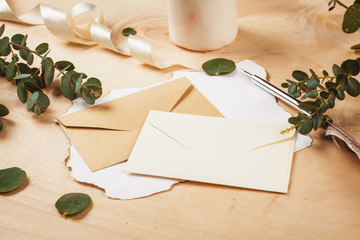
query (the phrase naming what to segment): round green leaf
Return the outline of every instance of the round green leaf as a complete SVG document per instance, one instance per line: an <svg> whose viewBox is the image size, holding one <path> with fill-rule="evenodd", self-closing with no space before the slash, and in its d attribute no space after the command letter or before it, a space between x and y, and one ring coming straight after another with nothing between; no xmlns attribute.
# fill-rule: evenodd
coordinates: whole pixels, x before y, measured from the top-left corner
<svg viewBox="0 0 360 240"><path fill-rule="evenodd" d="M332 67L332 70L335 77L339 75L340 74L344 74L344 72L341 67L340 67L336 64L335 63Z"/></svg>
<svg viewBox="0 0 360 240"><path fill-rule="evenodd" d="M12 61L12 62L8 64L6 71L6 76L8 81L10 81L14 78L16 74L17 68L14 61Z"/></svg>
<svg viewBox="0 0 360 240"><path fill-rule="evenodd" d="M358 30L360 26L360 4L353 4L347 9L344 15L342 26L342 28L343 32L348 33L352 33Z"/></svg>
<svg viewBox="0 0 360 240"><path fill-rule="evenodd" d="M32 109L33 109L34 106L36 102L40 92L38 91L34 92L29 98L28 105L27 104L27 109L28 111Z"/></svg>
<svg viewBox="0 0 360 240"><path fill-rule="evenodd" d="M360 65L359 65L358 61L349 59L345 61L341 64L341 67L344 72L352 75L355 76L358 74L359 74L360 69Z"/></svg>
<svg viewBox="0 0 360 240"><path fill-rule="evenodd" d="M297 91L297 85L295 84L296 85L292 85L288 88L288 92L291 96L292 95Z"/></svg>
<svg viewBox="0 0 360 240"><path fill-rule="evenodd" d="M315 100L316 104L317 102L321 108L321 110L324 114L328 109L328 107L324 100L321 98L319 98Z"/></svg>
<svg viewBox="0 0 360 240"><path fill-rule="evenodd" d="M289 84L287 83L283 83L282 82L281 87L286 88L290 87L289 86Z"/></svg>
<svg viewBox="0 0 360 240"><path fill-rule="evenodd" d="M55 69L53 65L49 64L48 64L46 68L45 67L44 78L46 86L50 86L53 81L54 77Z"/></svg>
<svg viewBox="0 0 360 240"><path fill-rule="evenodd" d="M102 92L101 82L96 78L89 78L82 86L81 84L80 92L82 96L85 101L86 102L90 104L94 104L95 100L101 96Z"/></svg>
<svg viewBox="0 0 360 240"><path fill-rule="evenodd" d="M13 168L4 169L0 170L0 193L6 193L14 190L18 188L25 182L26 178L26 172L21 169L17 167L11 167Z"/></svg>
<svg viewBox="0 0 360 240"><path fill-rule="evenodd" d="M1 117L5 116L9 114L9 111L6 106L5 106L1 104L0 105L0 117Z"/></svg>
<svg viewBox="0 0 360 240"><path fill-rule="evenodd" d="M313 122L310 118L306 118L304 122L299 125L298 128L297 128L300 134L305 135L311 132L311 131L313 127Z"/></svg>
<svg viewBox="0 0 360 240"><path fill-rule="evenodd" d="M230 73L234 71L236 67L234 61L222 58L216 58L203 63L202 67L205 72L209 75L214 76L218 76L218 75Z"/></svg>
<svg viewBox="0 0 360 240"><path fill-rule="evenodd" d="M4 37L4 38L0 40L0 55L3 56L8 56L10 54L11 50L9 43L9 39L8 37Z"/></svg>
<svg viewBox="0 0 360 240"><path fill-rule="evenodd" d="M26 59L27 63L30 65L32 65L34 60L34 55L31 53L29 53Z"/></svg>
<svg viewBox="0 0 360 240"><path fill-rule="evenodd" d="M313 90L316 89L319 84L319 81L313 78L311 78L307 81L307 85L309 89L309 90Z"/></svg>
<svg viewBox="0 0 360 240"><path fill-rule="evenodd" d="M35 51L39 54L41 54L39 55L43 54L48 51L49 47L48 43L42 43L36 47Z"/></svg>
<svg viewBox="0 0 360 240"><path fill-rule="evenodd" d="M86 88L84 88L82 87L80 91L82 96L86 103L87 102L88 104L92 104L91 105L95 103L95 97L91 95L90 90Z"/></svg>
<svg viewBox="0 0 360 240"><path fill-rule="evenodd" d="M91 202L91 199L89 195L82 193L68 193L59 198L55 204L56 207L63 216L66 216L75 214L81 212L90 206Z"/></svg>
<svg viewBox="0 0 360 240"><path fill-rule="evenodd" d="M24 84L24 81L22 80L18 83L17 88L17 93L18 97L22 103L26 103L28 94L27 95L27 90Z"/></svg>
<svg viewBox="0 0 360 240"><path fill-rule="evenodd" d="M17 63L17 64L19 68L20 73L23 74L30 74L32 73L30 68L27 64L21 63Z"/></svg>
<svg viewBox="0 0 360 240"><path fill-rule="evenodd" d="M337 92L336 97L340 100L344 100L345 99L345 95L343 90L339 89L337 89Z"/></svg>
<svg viewBox="0 0 360 240"><path fill-rule="evenodd" d="M126 28L122 30L122 34L125 36L134 35L137 33L136 30L133 29L133 28L127 27L129 28Z"/></svg>
<svg viewBox="0 0 360 240"><path fill-rule="evenodd" d="M300 103L298 107L301 109L302 109L308 112L313 112L317 110L320 106L318 103L309 101L305 101L305 102Z"/></svg>
<svg viewBox="0 0 360 240"><path fill-rule="evenodd" d="M3 122L0 118L0 132L3 128Z"/></svg>
<svg viewBox="0 0 360 240"><path fill-rule="evenodd" d="M20 57L25 60L27 60L28 56L30 53L29 51L23 48L21 48L19 52L20 53Z"/></svg>
<svg viewBox="0 0 360 240"><path fill-rule="evenodd" d="M0 38L3 34L5 29L5 24L2 24L0 28Z"/></svg>
<svg viewBox="0 0 360 240"><path fill-rule="evenodd" d="M316 130L321 126L323 119L323 115L321 111L317 112L312 118L313 124L313 129Z"/></svg>
<svg viewBox="0 0 360 240"><path fill-rule="evenodd" d="M67 71L74 70L75 68L75 67L71 62L67 61L59 61L55 63L55 66L61 70L67 67Z"/></svg>
<svg viewBox="0 0 360 240"><path fill-rule="evenodd" d="M22 44L25 36L21 34L16 34L11 38L11 42L16 43L14 44L20 45ZM13 48L17 50L20 50L20 47L13 45ZM26 46L26 43L24 43L23 46Z"/></svg>
<svg viewBox="0 0 360 240"><path fill-rule="evenodd" d="M360 93L360 85L359 81L353 78L349 78L348 81L348 83L345 89L347 93L351 96L355 97L359 95Z"/></svg>
<svg viewBox="0 0 360 240"><path fill-rule="evenodd" d="M293 125L295 125L299 123L301 119L300 119L297 117L290 117L288 120L289 123Z"/></svg>
<svg viewBox="0 0 360 240"><path fill-rule="evenodd" d="M303 81L308 79L308 75L304 72L299 70L294 70L292 74L293 78L299 81Z"/></svg>
<svg viewBox="0 0 360 240"><path fill-rule="evenodd" d="M61 90L63 95L70 100L74 100L76 97L76 90L75 92L76 85L70 80L72 79L66 76L63 76L61 79Z"/></svg>

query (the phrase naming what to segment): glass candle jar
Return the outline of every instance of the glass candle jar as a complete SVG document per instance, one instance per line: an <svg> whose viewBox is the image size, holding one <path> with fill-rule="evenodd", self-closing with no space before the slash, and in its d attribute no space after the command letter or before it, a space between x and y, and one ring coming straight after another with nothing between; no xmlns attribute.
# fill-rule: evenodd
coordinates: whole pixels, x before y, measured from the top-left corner
<svg viewBox="0 0 360 240"><path fill-rule="evenodd" d="M198 51L206 51L219 49L231 43L235 39L238 30L237 17L237 0L168 0L168 13L169 35L172 42L177 45L187 49Z"/></svg>

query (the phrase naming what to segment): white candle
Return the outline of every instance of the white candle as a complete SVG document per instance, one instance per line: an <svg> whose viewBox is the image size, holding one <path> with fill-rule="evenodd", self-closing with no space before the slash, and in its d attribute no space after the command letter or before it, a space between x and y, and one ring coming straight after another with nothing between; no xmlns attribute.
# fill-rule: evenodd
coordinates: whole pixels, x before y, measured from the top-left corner
<svg viewBox="0 0 360 240"><path fill-rule="evenodd" d="M202 51L207 51L221 48L231 43L235 39L238 30L237 19L237 0L168 0L168 11L169 33L171 41L177 45L191 50Z"/></svg>

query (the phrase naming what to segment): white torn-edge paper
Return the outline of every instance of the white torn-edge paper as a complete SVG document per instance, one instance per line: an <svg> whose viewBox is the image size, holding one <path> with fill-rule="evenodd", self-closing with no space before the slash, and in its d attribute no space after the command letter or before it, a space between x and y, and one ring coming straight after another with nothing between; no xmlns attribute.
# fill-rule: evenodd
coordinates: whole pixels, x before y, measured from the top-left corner
<svg viewBox="0 0 360 240"><path fill-rule="evenodd" d="M169 81L182 77L187 77L196 88L226 117L244 120L269 122L274 123L286 123L291 115L278 106L273 96L256 86L249 77L242 73L239 68L246 70L263 78L266 78L266 72L262 67L249 60L245 60L236 64L237 68L233 73L222 76L209 76L205 73L201 72L187 72L181 71L175 72L173 76ZM107 168L92 173L72 144L70 151L70 158L66 165L72 169L71 175L78 181L93 184L105 190L106 195L112 198L125 199L131 199L144 197L170 189L172 185L180 181L177 180L155 177L130 174L123 171L126 161ZM114 90L108 95L97 100L95 104L98 104L131 94L163 83L140 88L134 88ZM296 142L295 151L303 149L311 145L311 138L307 136L298 135ZM72 107L68 110L67 114L81 110L90 106L80 100L75 100Z"/></svg>

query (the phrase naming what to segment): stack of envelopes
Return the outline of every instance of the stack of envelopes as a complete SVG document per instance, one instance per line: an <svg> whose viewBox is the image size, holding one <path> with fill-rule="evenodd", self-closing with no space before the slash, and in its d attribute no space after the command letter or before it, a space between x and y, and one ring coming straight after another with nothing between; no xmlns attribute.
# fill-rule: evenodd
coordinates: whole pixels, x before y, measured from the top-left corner
<svg viewBox="0 0 360 240"><path fill-rule="evenodd" d="M249 122L223 118L220 112L185 78L181 78L129 95L70 114L58 117L60 123L67 135L91 170L95 171L123 161L127 160L132 153L126 168L129 172L150 175L234 186L280 192L287 192L294 142L294 132L282 136L279 132L288 126L283 125Z"/></svg>

